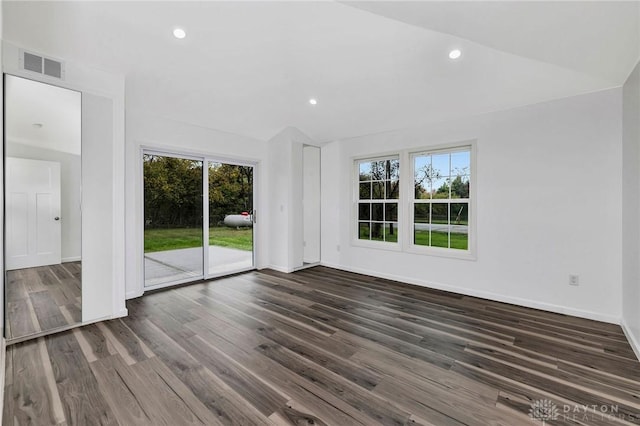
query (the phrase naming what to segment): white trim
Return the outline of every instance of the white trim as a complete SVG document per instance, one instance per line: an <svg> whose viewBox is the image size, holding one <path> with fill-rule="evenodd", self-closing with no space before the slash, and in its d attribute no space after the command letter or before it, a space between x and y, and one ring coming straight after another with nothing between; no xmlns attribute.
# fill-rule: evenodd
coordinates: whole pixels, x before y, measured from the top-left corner
<svg viewBox="0 0 640 426"><path fill-rule="evenodd" d="M425 255L469 261L476 261L477 259L476 255L467 250L462 250L440 247L422 246L411 244L403 251L407 253L421 255Z"/></svg>
<svg viewBox="0 0 640 426"><path fill-rule="evenodd" d="M476 182L477 176L476 168L477 146L477 139L441 144L430 147L406 150L403 159L407 159L407 170L404 176L408 181L405 187L407 199L407 212L403 218L408 222L406 228L409 236L406 240L403 250L409 253L467 260L477 260L476 249L477 227L476 212L477 186ZM468 150L470 154L469 175L471 185L468 199L416 200L414 196L415 157L420 156L442 153L466 152ZM469 207L468 229L467 250L416 245L413 241L414 209L415 204L433 204L441 203L449 205L455 203L467 203Z"/></svg>
<svg viewBox="0 0 640 426"><path fill-rule="evenodd" d="M209 180L209 166L210 160L206 158L203 159L202 174L202 233L203 237L202 244L203 245L202 256L203 274L205 278L210 278L209 270L210 246L210 209L209 205L210 201L209 188L210 183Z"/></svg>
<svg viewBox="0 0 640 426"><path fill-rule="evenodd" d="M386 279L408 284L434 289L452 292L458 294L480 298L498 302L507 303L529 308L537 309L549 312L567 315L609 323L619 325L621 321L620 317L590 311L571 308L522 298L503 296L495 293L455 286L429 281L417 280L413 278L389 274L381 273L365 269L350 267L321 261L320 265L340 270Z"/></svg>
<svg viewBox="0 0 640 426"><path fill-rule="evenodd" d="M634 334L633 334L623 318L620 323L622 329L624 333L638 360L640 361L640 341L637 340Z"/></svg>
<svg viewBox="0 0 640 426"><path fill-rule="evenodd" d="M252 271L257 269L253 266L249 267L247 267L230 271L227 272L227 271L215 274L208 275L205 279L205 281L219 279L217 278L222 278L233 275Z"/></svg>
<svg viewBox="0 0 640 426"><path fill-rule="evenodd" d="M467 139L460 141L443 143L431 146L405 149L365 156L359 156L351 157L352 170L351 175L351 199L350 224L349 229L351 246L431 256L445 257L471 261L477 260L477 170L477 139ZM435 201L449 204L455 202L468 203L470 212L469 217L469 223L468 246L467 250L421 246L413 244L413 207L415 203L414 196L414 156L440 152L447 153L468 151L470 152L470 178L471 182L469 199L451 199ZM398 219L397 224L398 238L396 243L381 241L363 240L359 239L359 230L358 219L360 202L359 197L359 163L368 162L397 158L400 164L399 179L400 184L399 197L396 201L398 205ZM368 200L372 202L387 202L386 198L381 200Z"/></svg>
<svg viewBox="0 0 640 426"><path fill-rule="evenodd" d="M112 316L111 319L119 318L128 316L128 309L126 308L122 310L121 310Z"/></svg>
<svg viewBox="0 0 640 426"><path fill-rule="evenodd" d="M252 266L234 270L211 274L209 262L209 249L211 246L209 242L210 219L209 214L209 163L217 163L235 166L252 168L252 206L251 215L255 215L257 211L257 190L259 179L257 175L258 171L258 163L244 163L238 164L238 162L233 160L222 160L218 157L205 157L203 175L203 212L205 209L207 214L203 213L203 239L205 249L204 252L204 280L227 276L256 269L257 237L256 239L258 225L252 216L253 223L251 227L252 235Z"/></svg>
<svg viewBox="0 0 640 426"><path fill-rule="evenodd" d="M120 318L128 316L128 310L126 309L121 310L115 314L101 317L78 323L64 326L27 335L18 337L14 339L10 339L9 345L13 345L19 343L47 336L82 327L88 325L109 320Z"/></svg>
<svg viewBox="0 0 640 426"><path fill-rule="evenodd" d="M6 374L6 340L4 337L0 337L0 397L0 401L4 401L4 397ZM2 419L4 406L3 402L0 406L0 417Z"/></svg>
<svg viewBox="0 0 640 426"><path fill-rule="evenodd" d="M143 296L144 292L164 288L196 281L216 278L256 269L256 262L258 253L257 229L258 225L254 222L252 229L252 241L253 245L252 256L253 266L219 274L209 274L209 190L208 167L210 162L249 167L253 168L253 185L252 189L253 199L253 212L259 211L257 188L260 180L259 171L261 162L257 159L241 159L187 150L177 149L162 145L140 144L138 151L139 155L138 166L140 174L139 181L140 195L139 212L142 223L142 228L138 236L136 255L139 262L139 275L142 288L126 293L126 299ZM202 162L202 170L203 180L202 184L203 202L203 243L202 247L203 259L203 265L202 274L194 277L149 286L145 285L144 233L145 229L144 222L144 155L154 155Z"/></svg>
<svg viewBox="0 0 640 426"><path fill-rule="evenodd" d="M144 211L144 198L145 194L144 187L144 162L145 148L140 146L137 152L138 156L136 159L139 175L137 176L138 180L139 193L134 203L138 203L138 213L139 215L134 226L142 225L138 231L136 237L136 248L135 255L137 272L139 284L137 289L141 297L145 291L145 270L144 247L145 218Z"/></svg>
<svg viewBox="0 0 640 426"><path fill-rule="evenodd" d="M359 247L382 250L389 251L402 252L403 250L400 241L396 242L373 240L367 240L356 238L351 241L351 245L355 247ZM354 222L356 236L358 235L359 229L355 224L359 221ZM400 227L399 225L396 232L400 232ZM385 224L392 222L384 222ZM401 238L398 236L399 240Z"/></svg>
<svg viewBox="0 0 640 426"><path fill-rule="evenodd" d="M304 265L294 268L294 272L300 271L302 270L311 268L316 266L320 266L321 264L321 262L311 262L313 263L302 264Z"/></svg>
<svg viewBox="0 0 640 426"><path fill-rule="evenodd" d="M70 257L62 258L61 261L63 263L72 262L81 261L81 256L73 256L75 257Z"/></svg>
<svg viewBox="0 0 640 426"><path fill-rule="evenodd" d="M63 88L81 92L84 100L84 95L91 95L105 98L112 102L112 151L109 158L104 158L105 162L111 162L113 174L110 178L112 185L112 192L106 195L110 197L112 204L109 212L112 216L111 223L112 259L110 259L112 276L109 282L104 284L111 286L111 300L104 300L104 306L110 306L110 312L121 312L125 307L126 278L125 273L125 257L124 253L125 243L125 180L124 173L119 172L125 170L125 89L124 75L111 73L76 62L64 60L66 80L54 78L43 74L34 73L23 69L19 65L20 49L26 48L5 40L1 42L0 52L2 56L2 69L3 73ZM82 313L83 318L94 314L83 308ZM39 55L45 57L54 57L43 51ZM83 297L82 303L84 307L87 298ZM84 126L85 116L82 120Z"/></svg>
<svg viewBox="0 0 640 426"><path fill-rule="evenodd" d="M148 154L166 156L172 156L178 158L185 158L195 160L201 160L204 158L218 162L234 165L247 166L255 166L260 163L259 159L247 157L228 157L223 155L219 155L211 152L206 152L187 149L177 148L174 146L141 142L139 145L140 150Z"/></svg>
<svg viewBox="0 0 640 426"><path fill-rule="evenodd" d="M402 220L404 209L402 201L402 152L396 151L392 153L352 158L352 180L351 184L352 192L352 203L350 231L351 239L351 245L370 248L394 251L402 251L403 243ZM388 160L397 160L399 166L398 183L399 181L398 195L397 199L388 198L376 199L360 199L360 184L363 182L373 182L373 180L365 181L360 181L360 164L365 163L369 163ZM384 235L384 225L396 223L397 241L393 241L367 240L359 238L360 233L359 222L374 223L382 223ZM369 220L359 220L359 209L360 204L382 204L385 212L387 203L397 204L397 219L395 222L386 220L380 221L374 221L372 215L372 209L370 212ZM387 182L387 179L375 180L379 182Z"/></svg>
<svg viewBox="0 0 640 426"><path fill-rule="evenodd" d="M145 291L132 291L126 293L126 300L127 300L140 297L143 296L144 292Z"/></svg>
<svg viewBox="0 0 640 426"><path fill-rule="evenodd" d="M203 275L195 276L178 280L175 280L167 282L144 287L144 292L156 290L164 288L169 287L190 283L198 281L204 281L205 279Z"/></svg>
<svg viewBox="0 0 640 426"><path fill-rule="evenodd" d="M268 269L273 269L273 270L285 273L290 273L294 272L294 268L290 268L273 265L268 265L261 268L259 268L259 270Z"/></svg>

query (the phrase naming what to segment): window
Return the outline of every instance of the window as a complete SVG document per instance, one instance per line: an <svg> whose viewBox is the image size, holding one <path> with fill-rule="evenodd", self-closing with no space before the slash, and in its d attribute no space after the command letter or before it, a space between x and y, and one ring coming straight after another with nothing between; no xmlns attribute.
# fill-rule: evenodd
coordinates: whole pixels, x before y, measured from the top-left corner
<svg viewBox="0 0 640 426"><path fill-rule="evenodd" d="M356 165L359 176L357 184L358 186L357 219L358 239L392 243L398 243L398 219L399 185L399 156L386 158L363 160L357 160Z"/></svg>
<svg viewBox="0 0 640 426"><path fill-rule="evenodd" d="M414 177L414 193L410 203L410 212L412 212L412 241L415 246L424 246L458 250L469 250L470 187L471 167L471 146L410 154Z"/></svg>
<svg viewBox="0 0 640 426"><path fill-rule="evenodd" d="M354 205L352 212L352 243L356 245L421 254L427 254L473 260L476 246L475 234L475 141L465 143L442 145L422 150L405 150L383 156L358 159L354 159L353 189Z"/></svg>

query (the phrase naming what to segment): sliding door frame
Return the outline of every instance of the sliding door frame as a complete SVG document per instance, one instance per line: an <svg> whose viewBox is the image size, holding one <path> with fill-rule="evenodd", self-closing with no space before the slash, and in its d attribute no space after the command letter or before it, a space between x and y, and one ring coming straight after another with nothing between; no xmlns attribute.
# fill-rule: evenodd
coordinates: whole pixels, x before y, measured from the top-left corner
<svg viewBox="0 0 640 426"><path fill-rule="evenodd" d="M140 149L139 165L140 169L140 193L142 198L140 203L142 226L140 231L142 244L140 248L141 264L141 279L143 292L204 280L225 276L256 269L257 233L257 222L254 216L257 210L257 196L259 161L255 160L246 160L217 155L170 149L163 147L158 147L143 145ZM167 282L150 286L145 286L144 229L145 206L144 199L145 195L144 188L144 155L154 155L198 161L202 161L202 207L203 211L202 230L202 254L203 266L201 275ZM252 233L252 266L233 271L216 274L209 274L209 162L241 166L248 166L253 168L252 200L253 206L252 216L253 220Z"/></svg>
<svg viewBox="0 0 640 426"><path fill-rule="evenodd" d="M203 195L207 196L203 200L207 210L206 216L206 227L203 219L203 223L207 246L204 262L205 267L204 271L205 279L210 279L234 274L249 271L256 269L256 227L257 223L255 219L256 205L256 193L257 181L256 177L257 163L248 162L239 160L231 160L227 158L223 158L216 156L205 157L206 171L204 176L205 188ZM236 166L241 166L252 167L252 204L253 210L249 212L252 218L252 266L235 270L228 272L217 273L213 274L209 273L209 255L208 251L209 247L209 180L209 163L218 163Z"/></svg>

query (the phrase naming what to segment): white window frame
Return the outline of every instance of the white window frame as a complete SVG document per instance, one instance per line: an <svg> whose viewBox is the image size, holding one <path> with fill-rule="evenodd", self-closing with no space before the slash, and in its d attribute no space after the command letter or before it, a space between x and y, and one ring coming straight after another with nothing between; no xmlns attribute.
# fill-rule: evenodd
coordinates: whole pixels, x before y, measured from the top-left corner
<svg viewBox="0 0 640 426"><path fill-rule="evenodd" d="M352 162L353 173L352 178L352 193L353 205L351 219L351 225L352 245L357 246L380 249L395 251L402 251L402 246L403 242L402 238L403 234L401 222L404 217L404 207L402 201L403 184L402 171L402 160L401 155L397 152L377 155L371 156L354 158ZM360 184L359 173L359 163L389 160L398 160L400 166L399 175L399 190L397 199L388 199L397 202L398 209L397 216L398 217L396 230L398 238L396 242L359 239L359 205L363 200L359 200L359 188ZM381 199L382 203L386 203L387 199ZM372 223L372 220L367 221Z"/></svg>
<svg viewBox="0 0 640 426"><path fill-rule="evenodd" d="M406 226L403 226L407 233L405 252L471 260L476 260L476 237L477 233L476 220L476 192L477 188L476 171L476 140L425 147L421 149L413 149L407 152L405 158L407 162L406 166L409 183L406 187L404 203L406 207ZM419 156L459 152L470 151L470 190L468 199L444 199L440 201L424 201L415 199L414 177L415 173L415 158ZM468 233L468 241L466 250L451 248L418 245L414 244L414 216L416 204L436 204L441 203L449 205L456 202L469 204Z"/></svg>
<svg viewBox="0 0 640 426"><path fill-rule="evenodd" d="M434 256L467 260L476 260L477 234L477 140L466 140L457 142L426 146L373 155L352 157L352 209L350 221L351 227L351 245L354 246L404 252L414 254ZM460 151L470 150L470 188L469 199L448 199L447 203L459 201L469 203L469 226L467 250L417 245L413 243L414 222L414 158L419 155ZM398 239L397 243L382 241L363 240L359 239L359 227L358 223L359 205L359 163L384 160L390 158L399 158L399 166L400 192L398 200Z"/></svg>

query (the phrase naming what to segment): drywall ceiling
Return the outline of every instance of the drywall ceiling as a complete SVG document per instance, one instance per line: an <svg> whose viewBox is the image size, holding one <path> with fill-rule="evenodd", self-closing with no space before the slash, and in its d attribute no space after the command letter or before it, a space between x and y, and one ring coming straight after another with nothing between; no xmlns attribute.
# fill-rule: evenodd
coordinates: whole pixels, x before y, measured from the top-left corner
<svg viewBox="0 0 640 426"><path fill-rule="evenodd" d="M48 150L58 151L77 155L81 155L81 94L78 92L14 76L8 75L5 80L5 129L8 143L20 143Z"/></svg>
<svg viewBox="0 0 640 426"><path fill-rule="evenodd" d="M476 31L462 32L466 25L435 25L452 18L449 3L408 4L361 5L321 2L4 2L4 39L15 44L67 60L73 60L126 75L126 108L132 110L266 140L287 126L297 127L316 141L326 141L427 123L584 93L620 85L637 59L637 35L628 39L637 28L638 12L631 19L627 9L616 4L609 9L604 4L594 13L587 4L577 3L572 13L578 14L581 5L587 9L591 26L579 19L569 19L565 6L558 6L558 14L565 17L562 26L557 23L552 5L539 12L530 3L496 12L493 3L478 2L455 10L469 10L465 19L474 23ZM558 56L540 56L545 49L556 49L558 44L572 54L563 62ZM428 20L419 8L441 10L435 23ZM172 30L176 25L185 28L188 36L182 40L173 39ZM455 62L447 59L451 48L461 48L463 57ZM604 42L596 42L603 28L608 28ZM410 22L408 13L425 18ZM519 25L530 15L534 24ZM316 97L319 103L313 107L307 101ZM594 57L617 63L602 64ZM497 25L505 19L513 25ZM532 38L540 44L525 42Z"/></svg>
<svg viewBox="0 0 640 426"><path fill-rule="evenodd" d="M356 8L420 27L453 35L510 53L545 62L605 79L616 85L622 85L640 58L640 42L638 21L640 14L640 2L632 1L477 1L427 2L361 1L344 3Z"/></svg>

